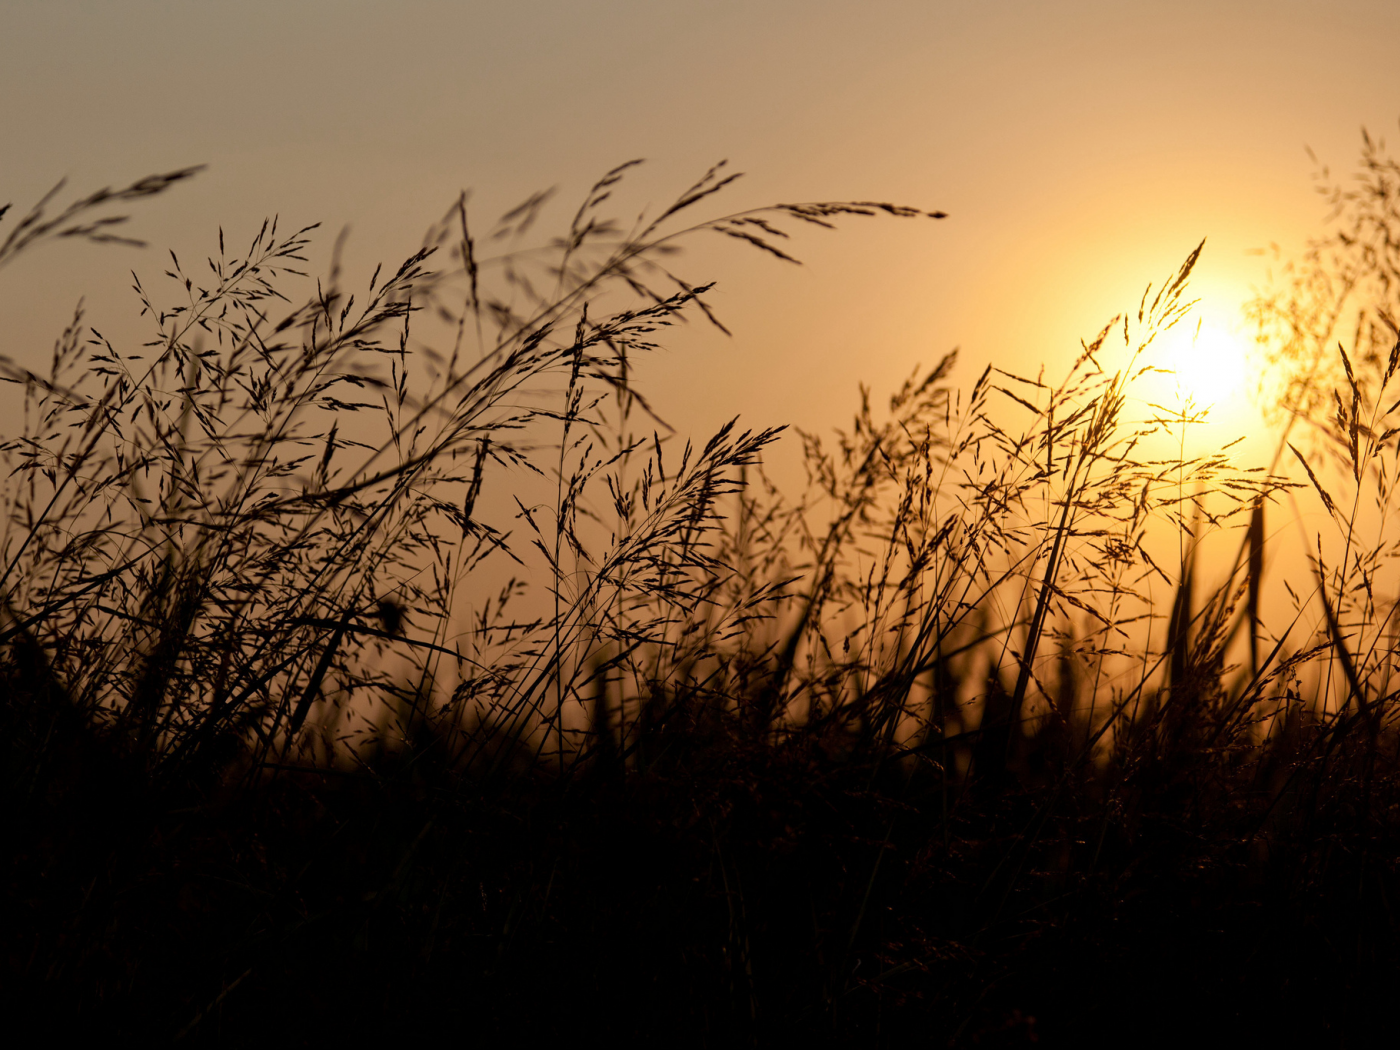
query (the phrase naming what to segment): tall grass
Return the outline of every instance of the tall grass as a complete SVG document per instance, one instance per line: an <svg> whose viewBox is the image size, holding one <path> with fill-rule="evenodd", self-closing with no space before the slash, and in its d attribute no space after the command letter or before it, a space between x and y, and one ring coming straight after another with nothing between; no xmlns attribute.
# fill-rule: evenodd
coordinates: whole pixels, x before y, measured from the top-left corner
<svg viewBox="0 0 1400 1050"><path fill-rule="evenodd" d="M1080 349L1059 379L987 369L962 393L951 356L913 376L880 407L867 390L847 430L803 435L809 486L789 497L763 475L762 453L780 434L728 425L701 445L672 436L632 381L632 366L677 322L721 323L671 259L683 239L714 231L791 263L794 229L871 216L942 216L870 201L787 205L692 222L734 177L716 167L657 216L624 228L602 211L630 164L600 179L560 236L531 245L544 194L477 231L462 197L405 263L351 291L337 265L303 304L289 301L312 233L265 224L246 248L220 248L196 274L172 255L167 298L134 280L153 338L134 349L112 344L75 315L44 376L6 360L25 405L23 433L8 440L3 608L5 759L14 859L7 868L8 986L67 1022L132 1037L241 1043L356 1033L594 1034L706 1044L789 1041L1007 1043L1189 1030L1206 1018L1245 1031L1356 1037L1394 970L1394 619L1385 538L1394 436L1384 404L1400 342L1368 386L1346 355L1334 416L1317 422L1347 469L1338 475L1300 451L1301 478L1183 451L1198 411L1135 401L1161 334L1189 316L1188 281L1200 251ZM1299 604L1290 624L1265 615L1266 513L1299 497L1322 500L1339 533L1289 585ZM111 205L184 177L179 173L78 201L51 221L42 202L0 248L4 261L43 235L107 236ZM1241 554L1221 569L1199 554L1207 535L1233 529ZM1300 284L1269 316L1301 315L1309 289Z"/></svg>

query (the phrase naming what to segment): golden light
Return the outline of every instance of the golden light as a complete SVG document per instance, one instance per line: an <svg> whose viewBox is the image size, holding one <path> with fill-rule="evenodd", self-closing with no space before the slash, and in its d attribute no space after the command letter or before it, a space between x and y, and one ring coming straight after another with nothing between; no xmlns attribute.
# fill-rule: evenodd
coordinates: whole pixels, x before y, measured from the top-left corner
<svg viewBox="0 0 1400 1050"><path fill-rule="evenodd" d="M1165 365L1175 374L1179 396L1184 400L1189 399L1198 407L1205 408L1227 402L1243 389L1246 372L1244 345L1237 339L1218 328L1203 324L1197 327L1188 328L1168 340Z"/></svg>

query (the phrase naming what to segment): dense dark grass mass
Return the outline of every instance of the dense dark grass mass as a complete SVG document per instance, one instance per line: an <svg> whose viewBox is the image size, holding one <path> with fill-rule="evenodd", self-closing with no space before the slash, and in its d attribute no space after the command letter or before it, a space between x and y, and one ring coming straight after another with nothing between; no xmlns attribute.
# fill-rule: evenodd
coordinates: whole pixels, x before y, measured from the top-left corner
<svg viewBox="0 0 1400 1050"><path fill-rule="evenodd" d="M1087 344L1060 383L987 369L964 396L950 385L951 358L918 373L878 411L869 396L834 445L804 434L810 490L788 501L762 475L761 452L778 434L725 428L704 446L679 446L630 380L633 361L687 314L720 323L667 259L678 237L713 230L788 260L792 227L923 211L866 201L782 206L679 227L728 180L717 168L656 219L624 229L600 215L624 168L601 180L560 238L524 249L545 198L533 196L486 233L473 233L463 198L405 265L350 295L336 266L302 307L288 301L310 232L263 227L246 253L219 251L202 286L171 256L175 307L135 284L157 336L126 352L75 318L45 376L5 363L26 404L24 433L9 439L2 623L6 991L13 1026L153 1042L320 1044L333 1037L596 1038L686 1045L1144 1043L1206 1037L1365 1045L1385 1021L1397 971L1396 590L1386 525L1396 460L1394 412L1397 167L1369 139L1357 188L1334 194L1340 225L1254 313L1285 382L1282 417L1313 424L1302 484L1213 455L1151 453L1201 421L1191 404L1131 418L1128 395L1160 333L1181 320L1195 257ZM1321 501L1337 529L1289 579L1295 606L1281 620L1263 609L1269 514L1293 491ZM110 238L113 204L160 191L185 171L20 219L0 249L1 264L44 237ZM1211 579L1197 552L1203 536L1235 528L1240 555Z"/></svg>
<svg viewBox="0 0 1400 1050"><path fill-rule="evenodd" d="M1224 785L1183 763L1163 763L1116 779L1117 805L1102 804L1107 778L1076 784L1058 803L1017 776L990 797L958 797L947 820L934 778L872 777L871 761L835 762L814 738L776 746L718 734L697 743L680 720L664 738L674 752L643 771L597 768L566 787L550 779L491 792L429 760L414 771L399 763L349 778L287 777L224 806L173 806L97 763L36 811L10 880L12 991L42 1026L231 1042L319 1040L330 1034L470 1033L488 1041L586 1031L699 1044L735 1041L957 1039L977 1045L1069 1041L1269 1035L1359 1041L1386 1017L1396 953L1390 906L1396 852L1390 821L1337 807L1350 793L1341 775L1325 786L1322 813L1288 813L1288 831L1251 842L1269 798L1244 776ZM1375 794L1393 799L1393 776Z"/></svg>

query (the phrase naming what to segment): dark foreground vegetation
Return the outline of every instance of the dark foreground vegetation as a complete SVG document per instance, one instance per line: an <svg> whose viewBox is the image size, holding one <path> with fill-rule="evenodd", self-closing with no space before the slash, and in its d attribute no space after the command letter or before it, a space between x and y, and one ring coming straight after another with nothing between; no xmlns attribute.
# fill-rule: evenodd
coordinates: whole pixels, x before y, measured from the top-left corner
<svg viewBox="0 0 1400 1050"><path fill-rule="evenodd" d="M794 229L866 216L920 220L916 210L868 203L789 205L678 228L727 181L716 170L655 221L623 230L600 215L622 172L605 177L558 240L525 251L541 197L477 233L460 201L417 256L351 295L335 266L302 307L287 300L308 235L264 227L246 252L221 250L197 275L172 257L173 307L136 282L156 334L146 346L117 348L76 316L45 376L5 363L25 406L24 433L8 437L0 680L4 790L4 991L9 1029L236 1046L433 1035L489 1045L537 1037L674 1045L1117 1045L1228 1038L1365 1046L1388 1023L1400 956L1400 781L1397 777L1396 585L1388 502L1395 477L1397 168L1369 139L1356 188L1336 193L1337 224L1254 315L1280 370L1301 483L1227 459L1152 453L1200 422L1193 405L1143 410L1130 396L1159 334L1182 318L1194 259L1086 346L1061 383L988 370L958 393L945 360L875 408L869 395L834 444L805 435L809 491L788 501L762 475L761 452L778 435L725 429L703 446L672 439L630 380L631 365L678 319L708 323L704 293L668 268L677 237L716 230L786 259ZM45 236L109 237L113 204L159 191L183 173L11 220L0 266ZM1278 509L1294 498L1324 504L1333 526L1296 565L1271 564ZM1289 572L1293 607L1267 609L1267 572ZM1240 554L1213 569L1196 552L1211 532Z"/></svg>

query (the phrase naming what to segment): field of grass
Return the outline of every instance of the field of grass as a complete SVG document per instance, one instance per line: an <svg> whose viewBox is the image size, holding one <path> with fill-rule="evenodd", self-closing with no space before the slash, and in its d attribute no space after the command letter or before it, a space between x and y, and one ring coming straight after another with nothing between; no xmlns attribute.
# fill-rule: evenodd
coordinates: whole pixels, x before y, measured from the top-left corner
<svg viewBox="0 0 1400 1050"><path fill-rule="evenodd" d="M940 214L869 201L786 205L709 220L731 175L716 167L656 219L627 228L606 216L626 164L601 180L557 237L538 235L543 195L481 229L459 200L415 256L355 284L336 265L317 282L300 273L313 230L223 237L205 266L172 261L161 289L135 284L152 336L141 345L113 345L77 314L44 373L0 361L24 416L6 428L0 680L5 816L3 987L12 1028L235 1046L420 1035L495 1043L538 1036L671 1045L1125 1045L1207 1037L1368 1046L1400 972L1397 585L1390 523L1400 429L1400 167L1367 138L1357 180L1332 192L1333 225L1252 311L1270 367L1281 457L1270 467L1184 453L1194 407L1136 409L1161 333L1189 320L1192 256L1080 349L1059 378L1013 376L990 365L959 388L951 356L883 398L862 390L853 422L833 436L725 429L703 441L671 434L630 377L675 322L722 325L671 261L685 240L714 231L787 261L792 231L856 221L926 222ZM0 268L44 238L112 239L122 207L191 173L0 217ZM807 490L782 493L763 472L763 451L776 440L804 442ZM1301 504L1331 521L1295 558L1272 557ZM1265 575L1284 576L1293 605L1279 609Z"/></svg>

